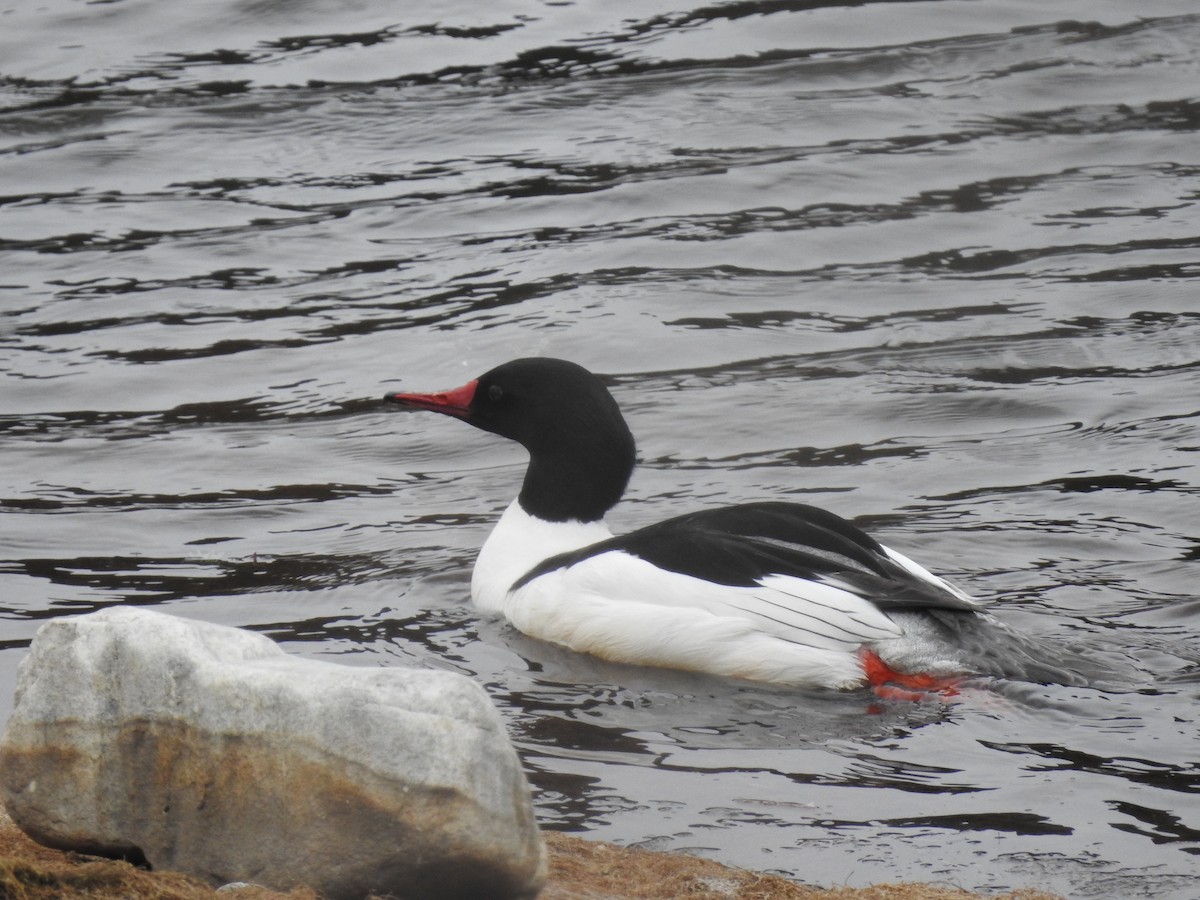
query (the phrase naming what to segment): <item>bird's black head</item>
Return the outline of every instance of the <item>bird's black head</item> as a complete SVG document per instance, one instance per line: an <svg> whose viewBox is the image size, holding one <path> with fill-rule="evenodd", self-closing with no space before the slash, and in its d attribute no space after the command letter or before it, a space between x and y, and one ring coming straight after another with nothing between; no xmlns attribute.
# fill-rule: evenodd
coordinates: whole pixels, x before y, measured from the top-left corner
<svg viewBox="0 0 1200 900"><path fill-rule="evenodd" d="M621 498L635 462L634 440L614 399L599 378L576 363L550 358L525 358L504 363L457 389L429 394L390 393L384 399L412 409L430 410L457 417L481 429L519 442L530 452L530 463L520 497L523 508L535 516L554 521L598 519Z"/></svg>

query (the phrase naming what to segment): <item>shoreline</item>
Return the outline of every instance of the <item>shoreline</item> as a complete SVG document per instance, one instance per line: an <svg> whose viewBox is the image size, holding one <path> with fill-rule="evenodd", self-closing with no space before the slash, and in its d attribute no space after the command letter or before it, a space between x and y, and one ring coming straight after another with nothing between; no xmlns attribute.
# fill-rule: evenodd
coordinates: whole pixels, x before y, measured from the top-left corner
<svg viewBox="0 0 1200 900"><path fill-rule="evenodd" d="M1060 896L1032 889L1020 889L999 894L985 895L947 886L913 883L884 884L860 888L806 886L779 876L731 867L700 857L627 848L566 833L542 831L549 851L550 877L538 900L670 900L686 896L690 900L1062 900ZM250 900L319 900L319 895L304 887L282 892L256 887L222 893L199 879L173 872L140 870L126 863L41 847L21 832L0 806L0 897L22 900L215 900L219 896Z"/></svg>

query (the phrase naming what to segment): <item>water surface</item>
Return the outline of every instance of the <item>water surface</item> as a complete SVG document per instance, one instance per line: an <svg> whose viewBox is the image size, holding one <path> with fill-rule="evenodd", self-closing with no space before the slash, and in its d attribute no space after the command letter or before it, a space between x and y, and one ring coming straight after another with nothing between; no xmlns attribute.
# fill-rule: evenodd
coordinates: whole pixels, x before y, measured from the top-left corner
<svg viewBox="0 0 1200 900"><path fill-rule="evenodd" d="M1084 898L1194 898L1200 866L1200 601L1196 592L1200 325L1200 15L1190 0L1001 2L504 3L50 1L0 6L0 718L9 712L16 667L42 621L125 603L258 630L303 656L365 666L412 665L463 671L487 685L523 755L543 824L639 846L685 850L827 886L913 878L990 890L1031 884ZM606 375L637 436L642 464L611 524L622 530L685 511L745 500L797 499L830 507L989 602L1007 622L1131 662L1137 677L1119 691L997 684L946 703L879 704L866 694L827 695L603 664L526 638L473 612L466 595L472 557L521 481L523 451L453 421L381 408L383 390L448 388L523 354L566 356Z"/></svg>

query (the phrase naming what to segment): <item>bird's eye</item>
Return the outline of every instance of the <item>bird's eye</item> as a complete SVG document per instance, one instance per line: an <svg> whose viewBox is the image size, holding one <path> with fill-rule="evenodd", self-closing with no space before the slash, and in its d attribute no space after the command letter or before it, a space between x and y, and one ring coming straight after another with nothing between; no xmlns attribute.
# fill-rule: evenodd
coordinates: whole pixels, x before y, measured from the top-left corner
<svg viewBox="0 0 1200 900"><path fill-rule="evenodd" d="M504 395L503 389L498 384L492 384L488 390L488 396L491 401L496 402L500 400Z"/></svg>

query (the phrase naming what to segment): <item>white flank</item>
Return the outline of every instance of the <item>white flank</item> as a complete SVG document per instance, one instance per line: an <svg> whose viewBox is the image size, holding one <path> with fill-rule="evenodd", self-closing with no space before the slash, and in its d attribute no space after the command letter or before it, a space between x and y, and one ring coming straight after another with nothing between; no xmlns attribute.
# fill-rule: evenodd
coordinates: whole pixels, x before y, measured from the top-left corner
<svg viewBox="0 0 1200 900"><path fill-rule="evenodd" d="M829 609L804 623L821 622L816 630L803 629L760 614L760 608L775 611L774 601L798 601L768 587L729 587L662 570L652 564L621 552L609 552L543 575L508 595L503 612L514 626L526 634L617 662L699 671L766 682L843 688L862 684L863 673L855 652L864 639L851 640L845 632L831 638L831 622L847 628L860 627L840 610Z"/></svg>

